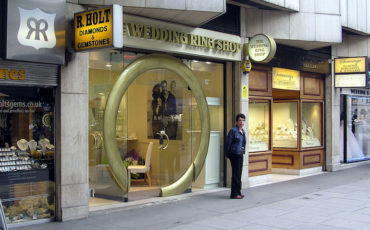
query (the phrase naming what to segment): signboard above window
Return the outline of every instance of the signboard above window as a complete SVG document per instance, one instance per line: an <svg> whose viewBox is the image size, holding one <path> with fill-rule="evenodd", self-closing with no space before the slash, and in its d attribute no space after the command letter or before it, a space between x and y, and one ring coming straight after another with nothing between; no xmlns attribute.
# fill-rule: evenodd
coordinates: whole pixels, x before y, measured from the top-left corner
<svg viewBox="0 0 370 230"><path fill-rule="evenodd" d="M273 80L272 84L272 88L276 89L293 90L300 90L300 72L295 70L280 68L273 68L272 71L272 76Z"/></svg>
<svg viewBox="0 0 370 230"><path fill-rule="evenodd" d="M122 28L123 18L122 6L118 5L111 5L113 6L98 9L94 10L86 11L75 13L74 18L74 47L75 51L80 51L91 50L99 48L108 48L106 47L122 48L123 46Z"/></svg>
<svg viewBox="0 0 370 230"><path fill-rule="evenodd" d="M340 88L356 87L361 88L369 87L370 83L368 79L367 62L367 57L351 57L349 58L336 58L334 62L335 83L335 87Z"/></svg>

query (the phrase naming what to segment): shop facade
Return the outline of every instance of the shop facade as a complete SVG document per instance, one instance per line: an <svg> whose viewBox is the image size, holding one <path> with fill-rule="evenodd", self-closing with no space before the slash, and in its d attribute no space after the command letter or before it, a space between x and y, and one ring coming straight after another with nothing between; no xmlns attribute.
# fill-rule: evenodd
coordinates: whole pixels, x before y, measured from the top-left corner
<svg viewBox="0 0 370 230"><path fill-rule="evenodd" d="M2 51L0 61L0 110L1 124L0 130L1 134L0 145L0 196L4 213L5 223L11 226L18 226L55 220L57 209L57 176L56 169L57 131L56 126L57 96L60 77L60 65L64 63L65 1L41 2L15 0L17 1L1 1L2 22L0 30L2 35L1 40Z"/></svg>
<svg viewBox="0 0 370 230"><path fill-rule="evenodd" d="M324 92L326 75L329 74L329 64L327 60L330 54L309 54L302 50L278 45L276 55L268 64L252 63L252 69L249 75L249 170L250 182L268 181L271 173L293 174L300 175L322 171L325 165L325 135L324 131L325 103L325 96Z"/></svg>
<svg viewBox="0 0 370 230"><path fill-rule="evenodd" d="M227 106L232 107L232 98L226 98L227 91L232 92L233 63L241 61L241 44L240 37L198 28L193 28L124 14L123 31L124 48L120 49L105 49L89 52L89 138L88 142L89 164L90 210L94 208L102 199L106 201L131 201L164 195L163 188L178 182L192 165L198 153L202 131L202 124L197 100L192 88L182 77L167 69L157 68L142 73L129 85L120 102L115 127L118 150L123 164L130 169L141 165L150 164L149 169L142 173L129 173L129 187L126 192L116 184L104 144L104 114L109 94L114 86L118 82L124 69L153 54L172 56L183 65L190 69L203 89L209 112L210 134L207 157L198 177L184 190L188 192L199 189L206 189L225 186L223 181L225 166L223 148L223 139L227 129L225 120L227 115Z"/></svg>

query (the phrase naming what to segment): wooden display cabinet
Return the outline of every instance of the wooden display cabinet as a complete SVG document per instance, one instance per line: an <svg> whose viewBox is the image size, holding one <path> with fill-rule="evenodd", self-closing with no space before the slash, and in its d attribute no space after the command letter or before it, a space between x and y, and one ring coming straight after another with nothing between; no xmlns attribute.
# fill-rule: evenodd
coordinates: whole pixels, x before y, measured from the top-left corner
<svg viewBox="0 0 370 230"><path fill-rule="evenodd" d="M301 91L290 91L273 89L272 92L274 100L274 105L278 105L280 103L296 103L296 111L290 111L285 113L296 116L296 122L293 118L293 124L295 128L296 142L295 146L289 145L273 145L272 160L272 167L274 168L291 169L298 170L323 166L324 164L324 106L324 102L323 77L317 74L310 74L301 72ZM292 124L289 126L281 136L291 135L291 130ZM274 127L274 132L276 132L278 124L276 124L277 117L273 117ZM285 112L280 111L278 112L273 111L274 116L279 116ZM273 144L279 137L273 135ZM284 118L280 117L280 119L291 119L289 118ZM280 127L281 130L286 127Z"/></svg>
<svg viewBox="0 0 370 230"><path fill-rule="evenodd" d="M258 121L263 116L264 124L263 126L267 132L267 142L265 139L265 146L260 146L249 143L249 177L271 174L272 170L272 158L271 137L272 117L271 113L272 99L272 71L271 67L254 65L249 77L249 112L248 116L249 122L249 142L251 142L251 132L256 131L256 126L258 125ZM261 112L262 108L260 107L264 107L264 111L263 114L258 114L258 111L253 111L255 105L259 105L255 109ZM266 133L261 135L266 135Z"/></svg>

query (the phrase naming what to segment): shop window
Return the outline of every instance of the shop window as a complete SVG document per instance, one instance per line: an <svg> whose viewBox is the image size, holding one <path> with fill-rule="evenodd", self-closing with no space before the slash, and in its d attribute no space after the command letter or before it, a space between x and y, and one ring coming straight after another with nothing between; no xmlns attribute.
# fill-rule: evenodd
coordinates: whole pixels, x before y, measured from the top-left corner
<svg viewBox="0 0 370 230"><path fill-rule="evenodd" d="M345 159L349 162L364 160L370 159L370 97L348 96L346 98L346 123L345 138L346 136L345 145ZM343 137L344 127L341 125L341 133Z"/></svg>
<svg viewBox="0 0 370 230"><path fill-rule="evenodd" d="M53 89L49 88L13 87L7 87L1 86L0 92L0 195L4 209L6 220L8 224L14 224L29 221L49 218L53 218L55 214L55 190L54 167L55 146L54 137L54 96Z"/></svg>
<svg viewBox="0 0 370 230"><path fill-rule="evenodd" d="M273 148L297 148L297 123L298 115L297 110L298 102L280 102L274 101L273 108Z"/></svg>
<svg viewBox="0 0 370 230"><path fill-rule="evenodd" d="M269 146L270 132L270 101L251 101L249 104L249 117L248 115L249 123L248 121L249 127L249 152L257 152L266 151L270 150Z"/></svg>

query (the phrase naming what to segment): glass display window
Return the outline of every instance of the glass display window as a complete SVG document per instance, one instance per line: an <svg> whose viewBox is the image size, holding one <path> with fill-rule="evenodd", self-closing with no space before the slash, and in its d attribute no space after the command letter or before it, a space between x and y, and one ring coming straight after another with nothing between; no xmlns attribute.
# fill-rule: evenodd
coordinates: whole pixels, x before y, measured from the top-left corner
<svg viewBox="0 0 370 230"><path fill-rule="evenodd" d="M365 160L370 159L370 97L351 96L347 96L345 104L346 104L346 110L345 114L346 120L346 126L347 128L344 137L346 137L345 144L345 156L346 162ZM343 137L344 126L341 122L341 134Z"/></svg>
<svg viewBox="0 0 370 230"><path fill-rule="evenodd" d="M5 217L8 224L15 224L34 220L49 219L55 217L55 194L54 161L55 150L54 141L54 91L52 88L18 87L0 86L0 191L0 195L4 210Z"/></svg>
<svg viewBox="0 0 370 230"><path fill-rule="evenodd" d="M302 102L302 110L301 133L301 144L302 148L317 147L321 146L322 144L322 103L316 102Z"/></svg>
<svg viewBox="0 0 370 230"><path fill-rule="evenodd" d="M269 143L270 135L270 118L271 110L270 112L271 102L268 100L254 100L256 101L251 100L249 103L249 114L248 118L249 128L249 152L255 152L270 151L270 141Z"/></svg>
<svg viewBox="0 0 370 230"><path fill-rule="evenodd" d="M286 102L274 101L273 106L273 148L298 148L297 139L298 132L297 130L298 108L298 102L296 101L290 102Z"/></svg>

